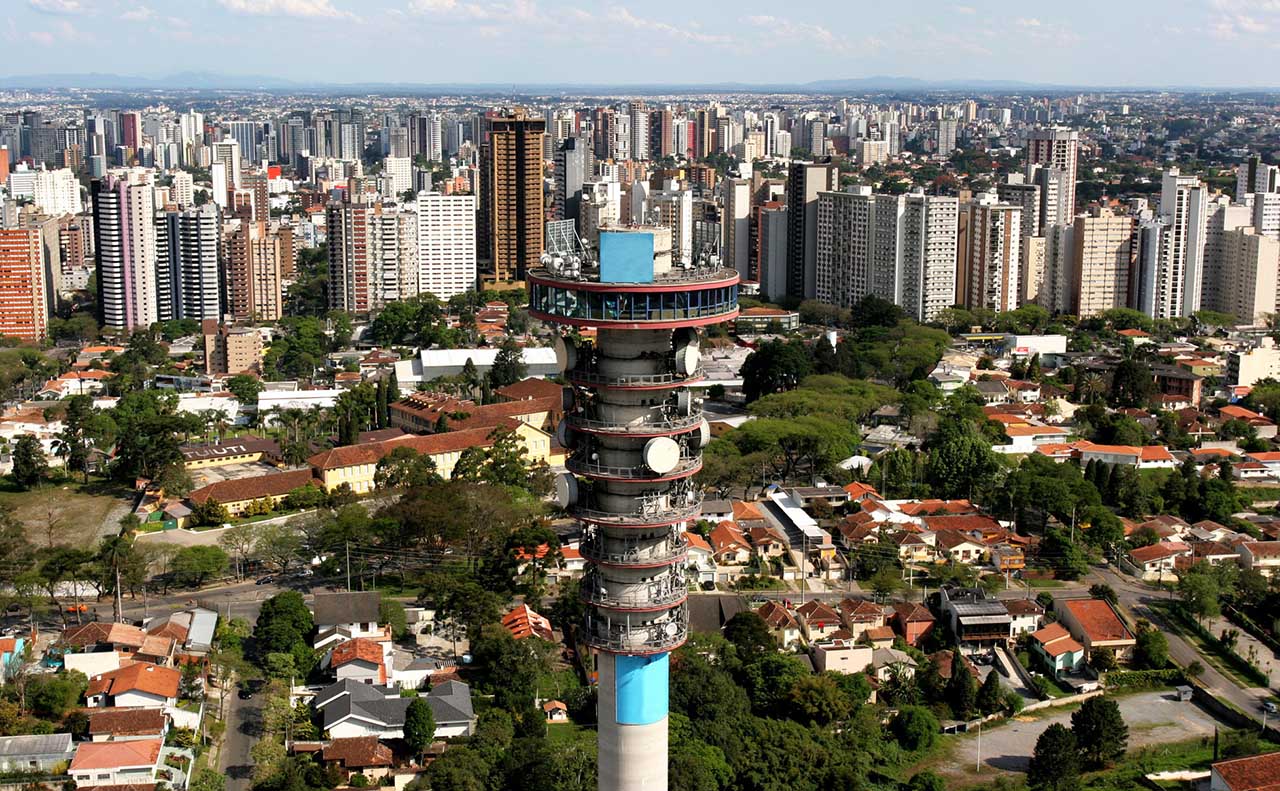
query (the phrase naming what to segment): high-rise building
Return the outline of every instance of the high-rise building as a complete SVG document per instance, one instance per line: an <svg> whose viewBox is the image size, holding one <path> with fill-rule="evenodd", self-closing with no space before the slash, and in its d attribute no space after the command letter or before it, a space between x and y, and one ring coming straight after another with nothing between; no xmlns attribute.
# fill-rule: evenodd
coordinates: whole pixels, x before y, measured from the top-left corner
<svg viewBox="0 0 1280 791"><path fill-rule="evenodd" d="M779 202L768 202L761 207L759 226L759 258L758 273L760 294L766 299L775 299L786 292L787 264L788 247L787 242L788 214L784 206Z"/></svg>
<svg viewBox="0 0 1280 791"><path fill-rule="evenodd" d="M1040 220L1042 211L1040 191L1040 187L1033 183L1015 182L1003 182L997 184L997 194L1002 203L1019 206L1022 214L1020 222L1022 236L1039 236L1041 232Z"/></svg>
<svg viewBox="0 0 1280 791"><path fill-rule="evenodd" d="M228 136L238 144L240 156L250 162L255 161L254 153L257 149L260 127L252 121L229 121L228 126Z"/></svg>
<svg viewBox="0 0 1280 791"><path fill-rule="evenodd" d="M954 302L955 288L956 234L958 202L955 198L924 195L920 189L909 195L875 195L869 187L855 187L851 192L826 192L819 195L817 240L816 299L849 308L871 295L899 304L914 318L927 321Z"/></svg>
<svg viewBox="0 0 1280 791"><path fill-rule="evenodd" d="M103 325L127 330L149 326L159 320L157 306L156 260L153 188L148 184L131 183L124 178L109 176L91 183L93 201L99 320Z"/></svg>
<svg viewBox="0 0 1280 791"><path fill-rule="evenodd" d="M212 147L211 160L212 164L223 163L226 168L227 190L240 189L242 185L242 152L238 140L230 139L214 143Z"/></svg>
<svg viewBox="0 0 1280 791"><path fill-rule="evenodd" d="M585 164L586 144L583 138L570 137L563 140L554 157L554 168L555 190L553 198L553 215L555 219L578 221L582 194L582 186L587 176Z"/></svg>
<svg viewBox="0 0 1280 791"><path fill-rule="evenodd" d="M217 319L221 317L221 292L219 262L220 231L218 209L213 203L180 211L157 211L155 236L156 252L156 290L157 312L160 322L175 319Z"/></svg>
<svg viewBox="0 0 1280 791"><path fill-rule="evenodd" d="M1158 219L1144 223L1140 235L1138 308L1156 318L1172 318L1189 316L1200 308L1209 197L1207 188L1194 176L1183 176L1173 167L1163 175Z"/></svg>
<svg viewBox="0 0 1280 791"><path fill-rule="evenodd" d="M650 114L642 100L633 100L629 103L630 129L630 158L637 160L647 160L651 157L649 152L650 144Z"/></svg>
<svg viewBox="0 0 1280 791"><path fill-rule="evenodd" d="M818 195L823 192L835 191L838 184L838 170L828 159L817 163L800 162L791 164L786 187L788 218L787 240L788 248L786 293L772 296L811 299L816 295L816 245L818 218Z"/></svg>
<svg viewBox="0 0 1280 791"><path fill-rule="evenodd" d="M45 338L48 328L48 298L40 229L0 229L0 336L15 338L31 342L39 342Z"/></svg>
<svg viewBox="0 0 1280 791"><path fill-rule="evenodd" d="M171 190L171 199L180 209L194 206L194 185L193 176L188 171L176 171L173 175Z"/></svg>
<svg viewBox="0 0 1280 791"><path fill-rule="evenodd" d="M722 218L722 229L721 258L723 265L738 272L741 279L746 280L753 279L753 274L749 269L750 245L751 188L749 180L738 178L726 178L721 181L724 207Z"/></svg>
<svg viewBox="0 0 1280 791"><path fill-rule="evenodd" d="M1227 271L1227 234L1238 229L1249 228L1253 213L1252 207L1242 204L1232 203L1224 194L1209 199L1206 206L1205 234L1200 283L1200 308L1231 313L1225 306L1239 304L1240 294L1230 293L1241 282ZM1251 320L1241 315L1241 320L1247 323Z"/></svg>
<svg viewBox="0 0 1280 791"><path fill-rule="evenodd" d="M239 221L223 236L226 294L227 299L226 312L239 321L276 321L283 317L282 280L283 275L281 263L286 253L282 248L286 244L291 246L292 241L271 230L266 222Z"/></svg>
<svg viewBox="0 0 1280 791"><path fill-rule="evenodd" d="M942 156L947 157L956 149L957 131L957 122L952 119L943 118L937 122L937 153Z"/></svg>
<svg viewBox="0 0 1280 791"><path fill-rule="evenodd" d="M411 159L407 157L399 157L389 156L384 159L384 176L390 180L390 189L396 199L412 188L412 166Z"/></svg>
<svg viewBox="0 0 1280 791"><path fill-rule="evenodd" d="M234 374L261 370L262 339L257 329L250 327L233 327L220 323L215 319L202 320L202 333L204 338L206 374Z"/></svg>
<svg viewBox="0 0 1280 791"><path fill-rule="evenodd" d="M1265 325L1269 315L1274 314L1277 308L1277 275L1280 268L1280 242L1260 235L1250 226L1224 232L1220 245L1222 258L1219 269L1220 285L1215 302L1203 307L1232 315L1242 324Z"/></svg>
<svg viewBox="0 0 1280 791"><path fill-rule="evenodd" d="M1250 156L1237 169L1237 180L1235 197L1238 202L1245 203L1253 198L1256 193L1275 193L1280 191L1280 170L1276 166L1263 163L1260 155L1255 154Z"/></svg>
<svg viewBox="0 0 1280 791"><path fill-rule="evenodd" d="M363 195L354 195L354 201L332 202L326 208L327 251L329 276L329 308L360 313L366 313L380 306L380 290L377 257L378 253L373 227L376 221L376 207L364 201Z"/></svg>
<svg viewBox="0 0 1280 791"><path fill-rule="evenodd" d="M417 291L431 293L443 300L475 288L477 284L476 227L476 198L470 195L446 195L425 192L419 194L417 204L418 231L417 236Z"/></svg>
<svg viewBox="0 0 1280 791"><path fill-rule="evenodd" d="M1055 224L1065 224L1075 217L1075 199L1079 135L1078 131L1059 127L1033 129L1029 132L1027 142L1027 165L1060 170L1063 175L1063 185L1057 196L1058 205L1050 213L1059 220ZM1052 224L1046 216L1042 224Z"/></svg>
<svg viewBox="0 0 1280 791"><path fill-rule="evenodd" d="M960 209L957 246L958 270L958 300L967 307L1004 312L1017 308L1021 292L1019 277L1021 273L1021 207L1000 203L994 194L986 193Z"/></svg>
<svg viewBox="0 0 1280 791"><path fill-rule="evenodd" d="M1132 242L1134 231L1134 219L1126 213L1104 209L1094 206L1087 213L1077 217L1073 227L1070 301L1066 311L1083 318L1097 315L1106 311L1128 306L1132 261Z"/></svg>
<svg viewBox="0 0 1280 791"><path fill-rule="evenodd" d="M731 270L688 272L660 270L653 233L638 229L602 234L599 267L589 276L537 268L530 273L530 315L546 323L571 327L590 325L597 330L594 344L579 346L570 337L557 338L557 354L583 408L568 415L559 432L564 446L573 449L556 484L559 504L585 526L581 550L589 566L582 588L587 611L578 634L593 650L598 678L598 787L612 791L667 789L669 653L684 643L688 633L685 529L700 513L701 495L691 478L702 465L701 454L711 435L697 399L690 398L685 386L701 372L696 328L728 321L737 315L738 275Z"/></svg>
<svg viewBox="0 0 1280 791"><path fill-rule="evenodd" d="M691 190L679 188L678 183L673 181L668 183L665 188L653 194L650 199L650 203L656 211L658 224L671 229L672 235L672 252L673 262L679 265L693 264L696 254L693 244L693 198Z"/></svg>
<svg viewBox="0 0 1280 791"><path fill-rule="evenodd" d="M545 132L545 121L517 109L508 114L486 113L480 152L480 190L478 210L477 253L480 258L488 260L492 279L502 282L522 280L527 269L537 266L544 247L543 235L545 216L542 180L542 139Z"/></svg>

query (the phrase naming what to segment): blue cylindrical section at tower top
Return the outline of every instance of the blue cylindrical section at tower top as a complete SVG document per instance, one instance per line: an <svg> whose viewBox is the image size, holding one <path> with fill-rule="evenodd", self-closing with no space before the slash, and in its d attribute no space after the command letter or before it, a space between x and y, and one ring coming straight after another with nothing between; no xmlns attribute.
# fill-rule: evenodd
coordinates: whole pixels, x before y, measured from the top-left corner
<svg viewBox="0 0 1280 791"><path fill-rule="evenodd" d="M669 691L669 653L645 656L616 655L615 660L616 721L622 725L649 725L663 720L668 715Z"/></svg>

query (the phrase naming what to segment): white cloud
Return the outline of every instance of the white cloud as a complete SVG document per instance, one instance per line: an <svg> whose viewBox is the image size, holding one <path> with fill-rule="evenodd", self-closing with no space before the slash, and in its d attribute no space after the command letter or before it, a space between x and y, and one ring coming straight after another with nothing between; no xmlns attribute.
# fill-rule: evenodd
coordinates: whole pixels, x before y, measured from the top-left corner
<svg viewBox="0 0 1280 791"><path fill-rule="evenodd" d="M78 0L28 0L28 5L34 10L45 13L64 15L76 14L87 11Z"/></svg>
<svg viewBox="0 0 1280 791"><path fill-rule="evenodd" d="M353 18L353 14L335 8L330 0L217 0L222 6L233 13L257 16L281 16L301 18L328 18L332 19Z"/></svg>
<svg viewBox="0 0 1280 791"><path fill-rule="evenodd" d="M804 23L798 23L768 15L754 15L743 18L744 22L753 27L767 29L769 38L776 42L807 44L816 45L831 51L844 52L851 49L851 45L846 39L819 25ZM881 42L872 39L868 39L878 49Z"/></svg>
<svg viewBox="0 0 1280 791"><path fill-rule="evenodd" d="M121 16L122 20L140 22L152 19L156 16L155 12L150 8L145 6L138 6L123 13Z"/></svg>
<svg viewBox="0 0 1280 791"><path fill-rule="evenodd" d="M953 6L953 11L958 14L967 15L973 15L977 13L975 8L971 6L961 5Z"/></svg>
<svg viewBox="0 0 1280 791"><path fill-rule="evenodd" d="M1015 23L1018 27L1027 28L1041 27L1042 23L1038 18L1018 18Z"/></svg>
<svg viewBox="0 0 1280 791"><path fill-rule="evenodd" d="M730 43L732 39L726 35L720 35L708 34L675 26L665 22L638 17L625 7L619 6L613 6L609 10L606 18L612 22L632 29L659 33L670 38L697 43L722 44Z"/></svg>

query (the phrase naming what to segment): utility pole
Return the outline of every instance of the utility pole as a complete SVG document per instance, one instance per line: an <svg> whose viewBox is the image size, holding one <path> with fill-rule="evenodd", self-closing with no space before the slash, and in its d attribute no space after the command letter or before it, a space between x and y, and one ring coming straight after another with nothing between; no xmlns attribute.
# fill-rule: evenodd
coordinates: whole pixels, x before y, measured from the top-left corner
<svg viewBox="0 0 1280 791"><path fill-rule="evenodd" d="M351 580L350 557L350 541L345 542L346 556L346 588L349 593L351 590Z"/></svg>
<svg viewBox="0 0 1280 791"><path fill-rule="evenodd" d="M981 746L982 724L981 719L978 724L977 751L977 755L975 761L975 772L980 772L981 760Z"/></svg>

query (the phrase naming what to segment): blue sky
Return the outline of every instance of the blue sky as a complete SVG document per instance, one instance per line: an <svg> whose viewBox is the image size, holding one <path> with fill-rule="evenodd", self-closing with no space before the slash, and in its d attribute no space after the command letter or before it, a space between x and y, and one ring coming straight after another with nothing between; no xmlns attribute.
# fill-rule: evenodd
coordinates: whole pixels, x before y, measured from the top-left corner
<svg viewBox="0 0 1280 791"><path fill-rule="evenodd" d="M96 72L158 76L187 71L272 75L296 80L442 82L787 82L884 75L939 79L1012 79L1059 84L1260 86L1280 83L1280 0L1068 0L1064 2L900 0L701 0L194 0L2 0L6 11L0 25L0 74Z"/></svg>

